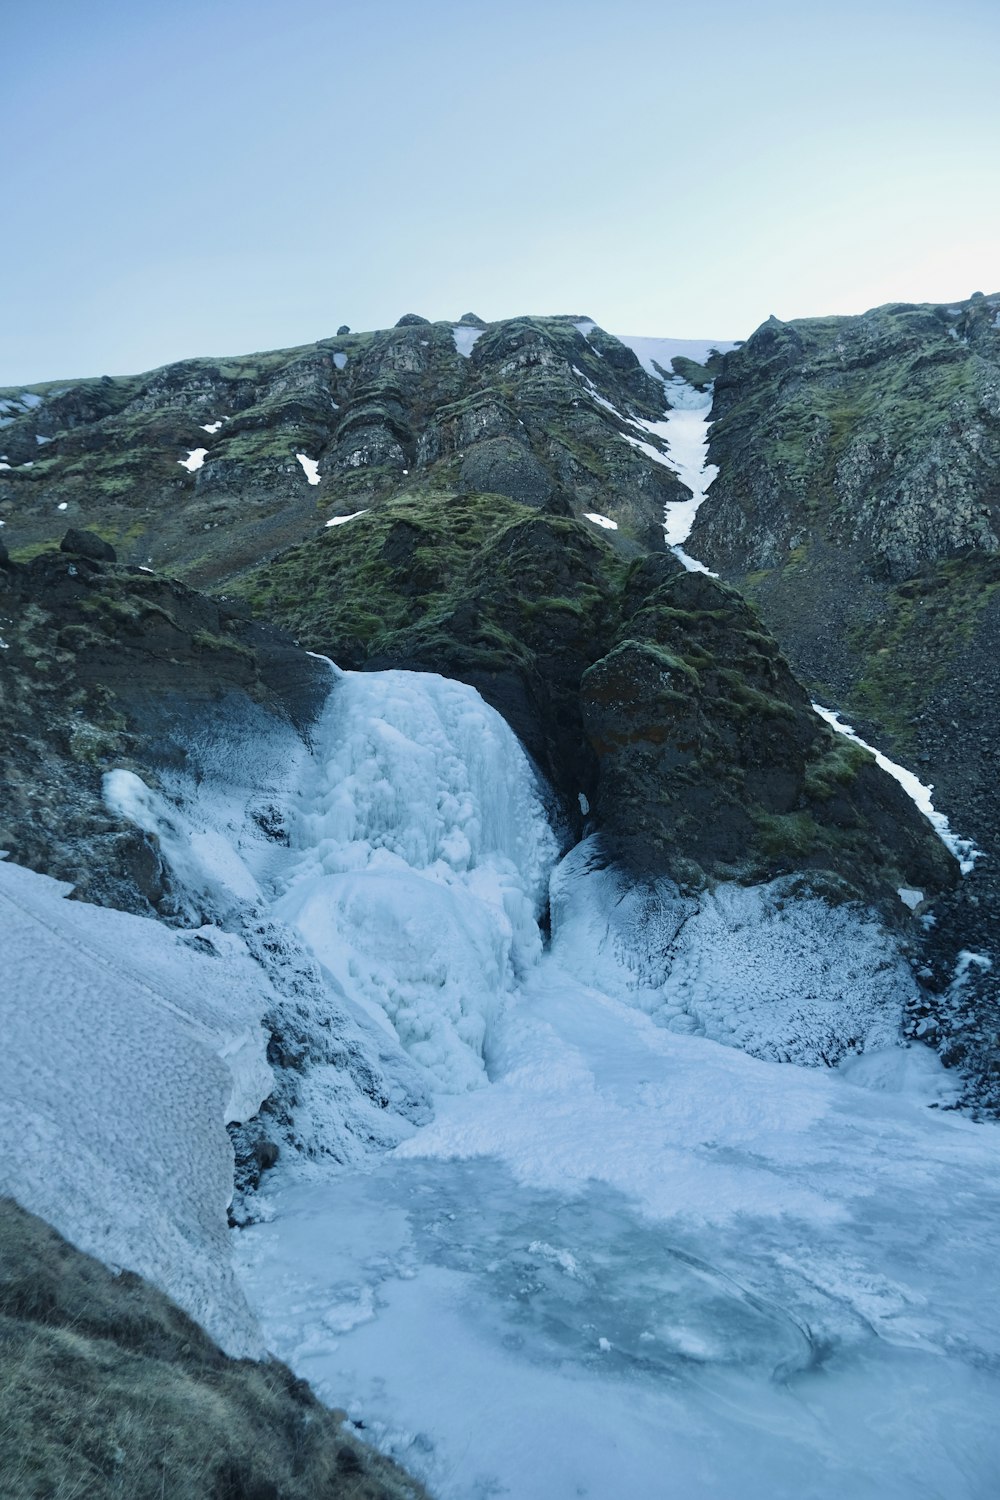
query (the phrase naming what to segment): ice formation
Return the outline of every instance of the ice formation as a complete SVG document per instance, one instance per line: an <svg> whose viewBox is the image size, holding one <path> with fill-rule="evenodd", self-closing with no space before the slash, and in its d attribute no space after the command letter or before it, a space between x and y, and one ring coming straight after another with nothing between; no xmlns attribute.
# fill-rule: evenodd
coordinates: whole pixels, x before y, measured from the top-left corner
<svg viewBox="0 0 1000 1500"><path fill-rule="evenodd" d="M30 1121L35 1169L22 1179L29 1207L91 1226L86 1246L109 1258L152 1254L146 1215L169 1256L158 1277L204 1317L235 1316L224 1256L225 1114L263 1089L258 1015L302 1053L283 1081L291 1144L262 1185L259 1221L233 1237L238 1276L268 1345L447 1500L509 1493L521 1500L605 1500L672 1491L715 1499L980 1500L999 1471L1000 1324L993 1242L1000 1225L998 1132L928 1106L949 1102L949 1081L932 1052L899 1044L898 1019L912 982L891 940L862 909L791 896L781 885L690 895L665 882L630 883L586 843L560 857L543 787L513 733L472 688L428 674L331 672L331 694L308 753L245 735L195 749L191 771L154 792L125 770L107 778L108 801L156 836L194 908L211 908L233 929L187 935L64 901L53 883L0 865L4 892L38 884L37 925L25 927L21 953L52 953L42 999L45 1035L67 1037L4 1104L11 1133ZM14 1059L40 1054L38 1008L13 1007ZM113 1109L106 1056L108 1030L135 1077ZM80 998L110 1019L96 1033ZM52 1189L39 1186L60 1148ZM209 989L206 971L237 989ZM205 1263L211 1286L189 1279Z"/></svg>

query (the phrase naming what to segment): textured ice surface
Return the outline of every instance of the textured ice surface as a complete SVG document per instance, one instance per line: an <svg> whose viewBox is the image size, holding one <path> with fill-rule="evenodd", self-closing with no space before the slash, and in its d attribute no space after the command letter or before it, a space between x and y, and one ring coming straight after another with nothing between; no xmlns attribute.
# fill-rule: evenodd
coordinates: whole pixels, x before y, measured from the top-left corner
<svg viewBox="0 0 1000 1500"><path fill-rule="evenodd" d="M291 1066L277 1070L289 1149L264 1181L263 1221L234 1237L239 1276L271 1347L423 1477L440 1500L508 1494L523 1500L679 1496L754 1500L988 1500L1000 1468L1000 1299L994 1246L1000 1225L1000 1139L996 1130L926 1106L949 1101L948 1079L930 1052L898 1045L897 1019L911 981L891 941L862 909L795 897L781 884L687 896L667 882L632 885L583 845L558 864L540 785L512 733L472 689L428 675L334 673L330 700L309 754L252 726L190 748L187 773L153 791L120 771L107 794L153 831L199 905L235 923L272 980L269 1008ZM112 946L152 984L186 939L135 920L60 901L81 944L53 958L43 1006L15 1006L11 1057L39 1061L40 1076L3 1095L10 1131L31 1119L42 1213L91 1214L95 1254L101 1233L119 1232L164 1258L161 1282L218 1321L228 1283L217 1245L227 1164L204 1146L207 1177L175 1141L217 1142L234 1071L218 1059L216 995L199 968L178 1011L152 1006L158 1022L121 1098L107 1103L107 1028L94 1032L90 950L101 923L117 923ZM242 941L202 932L223 956L187 954L231 977L246 973ZM185 1283L184 1238L195 1266L211 1268L211 1285ZM130 979L127 1037L147 1034ZM552 942L545 950L537 924L551 888ZM65 985L88 986L86 1005L65 1007ZM44 953L48 938L27 933L22 952ZM85 1121L79 1140L48 1119ZM210 1035L188 1036L191 1004ZM122 1191L139 1172L137 1207ZM72 1138L50 1180L49 1160Z"/></svg>
<svg viewBox="0 0 1000 1500"><path fill-rule="evenodd" d="M667 880L631 883L615 870L600 869L594 839L572 849L552 877L553 952L570 974L642 1009L668 1029L710 1036L760 1056L809 1064L835 1064L844 1053L886 1047L897 1041L903 1008L914 995L915 983L895 944L872 913L854 904L832 907L818 898L789 894L788 881L753 887L721 884L713 891L685 897Z"/></svg>
<svg viewBox="0 0 1000 1500"><path fill-rule="evenodd" d="M146 1276L169 1293L232 1353L249 1353L261 1348L251 1316L230 1268L225 1212L232 1192L232 1153L224 1122L251 1118L273 1085L260 1018L271 1002L270 986L237 938L213 928L182 935L150 920L63 899L69 886L0 861L0 905L4 937L3 979L0 986L3 1044L0 1054L1 1187L88 1253Z"/></svg>
<svg viewBox="0 0 1000 1500"><path fill-rule="evenodd" d="M273 1221L248 1230L236 1248L245 1284L272 1346L325 1395L363 1418L369 1432L426 1478L440 1500L511 1493L521 1500L617 1500L622 1495L811 1500L986 1500L1000 1460L995 1411L1000 1335L993 1239L1000 1214L997 1132L926 1110L925 1081L893 1094L855 1087L830 1072L762 1061L707 1040L665 1031L639 1011L583 985L547 956L496 1031L492 1087L439 1102L436 1118L369 1175L301 1187L287 1174L268 1192Z"/></svg>
<svg viewBox="0 0 1000 1500"><path fill-rule="evenodd" d="M301 810L291 826L291 841L297 857L284 876L285 893L273 908L275 916L298 932L346 994L394 1030L405 1048L441 1089L463 1090L486 1082L485 1059L489 1031L518 976L536 961L542 949L536 920L547 896L547 874L556 850L528 759L504 721L470 687L430 674L340 674L315 737L315 776L302 789Z"/></svg>
<svg viewBox="0 0 1000 1500"><path fill-rule="evenodd" d="M519 1500L618 1500L621 1495L715 1497L715 1500L985 1500L999 1465L1000 1321L992 1240L1000 1219L998 1133L927 1109L950 1096L941 1064L924 1049L896 1046L899 1010L911 982L894 946L870 916L793 898L779 885L686 898L668 884L636 886L598 866L592 847L573 851L553 875L550 950L526 946L484 1033L488 1086L454 1091L465 1074L450 1045L460 1035L447 983L437 987L450 1019L431 1073L445 1061L434 1119L415 1131L368 1173L300 1183L293 1161L276 1171L267 1187L268 1221L241 1234L236 1256L269 1340L328 1400L350 1407L368 1431L429 1482L439 1500L514 1494ZM484 737L492 741L476 699L397 674L341 680L348 694L322 752L331 770L305 793L296 839L303 849L320 852L355 905L342 900L315 939L346 953L345 987L370 973L376 932L389 931L383 958L392 976L397 912L367 935L364 900L353 880L439 881L444 891L463 890L463 922L475 936L491 931L478 891L464 880L492 839L448 837L468 770L453 765L459 719L469 713L460 760ZM528 767L497 739L503 771L476 779L477 822L503 817L526 839L523 874L545 867L516 808L542 819ZM422 1012L434 1006L434 990L417 977ZM839 1070L769 1060L843 1061ZM316 852L291 892L315 879Z"/></svg>

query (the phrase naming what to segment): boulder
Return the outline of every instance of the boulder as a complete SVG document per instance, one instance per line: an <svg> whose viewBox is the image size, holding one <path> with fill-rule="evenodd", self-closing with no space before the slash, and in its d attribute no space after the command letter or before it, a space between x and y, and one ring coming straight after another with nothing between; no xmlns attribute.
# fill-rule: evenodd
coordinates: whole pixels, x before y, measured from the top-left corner
<svg viewBox="0 0 1000 1500"><path fill-rule="evenodd" d="M112 563L116 561L116 553L114 548L95 532L70 527L60 543L60 550L95 561Z"/></svg>
<svg viewBox="0 0 1000 1500"><path fill-rule="evenodd" d="M414 313L409 313L402 316L397 322L395 327L399 328L415 326L430 326L430 320Z"/></svg>

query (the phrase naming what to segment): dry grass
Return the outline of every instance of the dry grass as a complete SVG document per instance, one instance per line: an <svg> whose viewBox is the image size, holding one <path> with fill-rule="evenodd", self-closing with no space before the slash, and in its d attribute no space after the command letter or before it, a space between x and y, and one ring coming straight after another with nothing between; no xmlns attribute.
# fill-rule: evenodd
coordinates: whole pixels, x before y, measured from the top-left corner
<svg viewBox="0 0 1000 1500"><path fill-rule="evenodd" d="M52 1229L8 1200L0 1200L0 1492L5 1500L342 1500L425 1500L424 1491L393 1464L369 1450L281 1364L230 1360L169 1300L130 1273L118 1276L67 1244Z"/></svg>

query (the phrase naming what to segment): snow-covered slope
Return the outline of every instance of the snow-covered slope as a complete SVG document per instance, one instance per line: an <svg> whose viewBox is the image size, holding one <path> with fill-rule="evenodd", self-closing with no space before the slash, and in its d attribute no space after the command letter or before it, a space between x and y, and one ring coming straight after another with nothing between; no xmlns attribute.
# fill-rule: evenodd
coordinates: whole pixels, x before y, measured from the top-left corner
<svg viewBox="0 0 1000 1500"><path fill-rule="evenodd" d="M269 983L237 938L214 927L180 934L150 920L66 900L69 886L0 861L0 905L4 935L0 1011L0 1129L3 1189L91 1255L138 1272L169 1292L231 1353L258 1353L262 1345L230 1268L225 1213L232 1193L233 1154L224 1124L253 1117L273 1084L261 1018L274 1000Z"/></svg>

